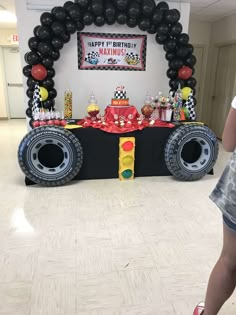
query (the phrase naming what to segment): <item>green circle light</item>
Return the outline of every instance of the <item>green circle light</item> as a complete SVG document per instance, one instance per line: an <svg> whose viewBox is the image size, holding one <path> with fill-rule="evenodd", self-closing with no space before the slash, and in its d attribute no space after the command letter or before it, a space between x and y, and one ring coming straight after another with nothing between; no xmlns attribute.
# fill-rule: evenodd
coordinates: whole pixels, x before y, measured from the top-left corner
<svg viewBox="0 0 236 315"><path fill-rule="evenodd" d="M132 177L133 175L133 171L129 169L126 169L126 170L122 172L122 174L123 178L128 179Z"/></svg>

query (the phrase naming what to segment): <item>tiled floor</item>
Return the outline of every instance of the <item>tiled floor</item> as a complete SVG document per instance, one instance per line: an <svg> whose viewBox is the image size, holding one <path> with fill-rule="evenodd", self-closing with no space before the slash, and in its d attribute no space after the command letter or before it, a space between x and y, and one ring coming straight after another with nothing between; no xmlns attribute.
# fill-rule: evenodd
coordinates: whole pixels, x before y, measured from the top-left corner
<svg viewBox="0 0 236 315"><path fill-rule="evenodd" d="M81 181L64 187L55 188L25 187L23 175L18 167L16 154L18 145L26 130L24 121L0 122L0 315L168 315L191 315L194 305L203 299L209 274L220 252L221 246L221 215L214 205L209 201L208 196L215 184L229 155L221 150L214 176L208 176L199 182L189 183L178 182L170 178L159 177L153 178L138 178L131 182L119 182L119 180ZM236 294L221 311L221 315L236 315Z"/></svg>

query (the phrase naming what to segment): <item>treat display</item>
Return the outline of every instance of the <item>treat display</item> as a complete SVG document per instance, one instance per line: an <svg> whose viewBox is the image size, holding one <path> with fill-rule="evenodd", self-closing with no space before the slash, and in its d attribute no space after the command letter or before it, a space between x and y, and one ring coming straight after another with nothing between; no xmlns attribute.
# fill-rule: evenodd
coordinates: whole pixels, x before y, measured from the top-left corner
<svg viewBox="0 0 236 315"><path fill-rule="evenodd" d="M111 102L111 106L129 106L129 99L126 94L125 87L121 85L117 87L115 92L114 93L114 98L112 98Z"/></svg>

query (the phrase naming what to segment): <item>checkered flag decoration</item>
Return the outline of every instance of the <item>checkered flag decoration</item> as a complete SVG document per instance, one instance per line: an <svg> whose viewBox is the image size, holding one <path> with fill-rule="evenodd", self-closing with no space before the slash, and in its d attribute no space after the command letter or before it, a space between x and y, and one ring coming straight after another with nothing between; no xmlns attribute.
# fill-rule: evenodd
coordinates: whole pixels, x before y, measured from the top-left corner
<svg viewBox="0 0 236 315"><path fill-rule="evenodd" d="M138 54L136 53L130 52L132 53L127 53L125 57L125 61L129 64L138 64L140 62L140 58Z"/></svg>
<svg viewBox="0 0 236 315"><path fill-rule="evenodd" d="M193 92L191 92L185 104L185 106L188 110L189 114L189 119L192 120L196 120L195 102L193 96Z"/></svg>
<svg viewBox="0 0 236 315"><path fill-rule="evenodd" d="M126 99L126 91L116 91L115 94L115 99Z"/></svg>
<svg viewBox="0 0 236 315"><path fill-rule="evenodd" d="M36 84L35 87L33 97L33 113L39 112L40 110L42 99L41 95L40 94L40 89L39 84Z"/></svg>
<svg viewBox="0 0 236 315"><path fill-rule="evenodd" d="M86 62L88 62L92 59L99 58L100 56L98 52L91 51L93 52L89 53L88 53L85 59Z"/></svg>

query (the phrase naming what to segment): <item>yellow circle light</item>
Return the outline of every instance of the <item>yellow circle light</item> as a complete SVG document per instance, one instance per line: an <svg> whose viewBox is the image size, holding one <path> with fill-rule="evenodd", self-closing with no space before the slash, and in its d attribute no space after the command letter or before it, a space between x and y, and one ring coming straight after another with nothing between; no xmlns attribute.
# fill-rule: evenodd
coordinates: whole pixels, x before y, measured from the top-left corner
<svg viewBox="0 0 236 315"><path fill-rule="evenodd" d="M130 155L126 155L128 156L125 156L122 160L123 165L126 166L130 166L134 161L133 157Z"/></svg>

